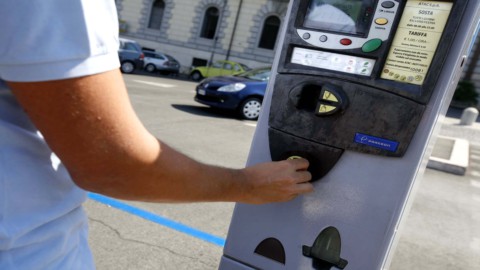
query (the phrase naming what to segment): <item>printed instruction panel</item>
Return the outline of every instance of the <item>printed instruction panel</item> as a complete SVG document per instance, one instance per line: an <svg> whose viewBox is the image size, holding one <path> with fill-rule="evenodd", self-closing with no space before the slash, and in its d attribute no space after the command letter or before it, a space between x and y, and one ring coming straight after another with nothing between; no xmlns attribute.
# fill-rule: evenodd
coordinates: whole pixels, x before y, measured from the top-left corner
<svg viewBox="0 0 480 270"><path fill-rule="evenodd" d="M327 52L307 49L295 47L292 54L291 63L330 70L366 76L370 76L376 61L371 59Z"/></svg>
<svg viewBox="0 0 480 270"><path fill-rule="evenodd" d="M453 3L446 1L430 1L408 0L400 22L382 73L381 78L418 85L422 85L429 69L448 19Z"/></svg>

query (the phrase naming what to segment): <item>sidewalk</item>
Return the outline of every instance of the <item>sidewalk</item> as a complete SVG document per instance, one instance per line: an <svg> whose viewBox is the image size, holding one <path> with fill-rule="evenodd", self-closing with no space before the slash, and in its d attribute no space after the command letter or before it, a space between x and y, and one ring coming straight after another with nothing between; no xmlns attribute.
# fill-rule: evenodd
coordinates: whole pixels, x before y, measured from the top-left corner
<svg viewBox="0 0 480 270"><path fill-rule="evenodd" d="M460 109L450 108L444 121L440 134L441 136L445 136L464 139L468 140L472 144L480 144L480 117L478 117L476 123L471 126L463 126L459 124L461 116L463 110Z"/></svg>
<svg viewBox="0 0 480 270"><path fill-rule="evenodd" d="M435 170L427 169L416 194L412 207L405 224L390 270L437 270L480 269L480 133L479 118L473 126L459 126L461 110L450 109L441 130L440 135L455 138L468 140L469 144L468 154L469 164L465 175L461 176Z"/></svg>
<svg viewBox="0 0 480 270"><path fill-rule="evenodd" d="M428 163L427 168L434 169L457 175L464 175L469 166L469 152L470 144L476 145L480 140L480 124L476 122L472 125L468 126L464 125L460 125L460 119L463 112L462 110L451 108L448 117L445 118L441 131L441 133L437 139L432 153Z"/></svg>

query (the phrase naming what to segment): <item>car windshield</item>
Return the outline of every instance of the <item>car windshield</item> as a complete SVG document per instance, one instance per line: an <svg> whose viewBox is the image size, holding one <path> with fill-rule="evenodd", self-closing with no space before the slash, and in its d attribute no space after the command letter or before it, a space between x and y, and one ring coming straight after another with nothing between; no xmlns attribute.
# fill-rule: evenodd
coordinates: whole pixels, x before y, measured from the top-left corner
<svg viewBox="0 0 480 270"><path fill-rule="evenodd" d="M143 52L142 51L140 47L140 46L133 42L127 41L120 43L121 44L121 48L125 50L130 50L139 52Z"/></svg>
<svg viewBox="0 0 480 270"><path fill-rule="evenodd" d="M252 70L236 75L237 76L246 78L254 80L263 81L268 81L270 77L271 72L271 68L263 68L259 69L256 69Z"/></svg>

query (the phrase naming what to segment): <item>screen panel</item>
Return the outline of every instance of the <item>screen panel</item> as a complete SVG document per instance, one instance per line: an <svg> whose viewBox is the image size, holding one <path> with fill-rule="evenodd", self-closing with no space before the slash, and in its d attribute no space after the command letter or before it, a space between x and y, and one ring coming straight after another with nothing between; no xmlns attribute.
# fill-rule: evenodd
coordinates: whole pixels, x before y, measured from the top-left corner
<svg viewBox="0 0 480 270"><path fill-rule="evenodd" d="M319 30L363 36L367 34L372 18L376 0L311 0L309 3L303 27Z"/></svg>

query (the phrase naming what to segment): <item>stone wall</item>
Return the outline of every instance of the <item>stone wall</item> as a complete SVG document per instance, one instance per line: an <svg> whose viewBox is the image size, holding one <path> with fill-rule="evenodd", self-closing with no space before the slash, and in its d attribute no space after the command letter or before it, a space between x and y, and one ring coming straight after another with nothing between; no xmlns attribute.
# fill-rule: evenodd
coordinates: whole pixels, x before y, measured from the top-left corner
<svg viewBox="0 0 480 270"><path fill-rule="evenodd" d="M197 1L183 0L164 0L165 9L160 30L148 29L148 21L154 0L116 0L120 20L127 25L126 29L121 35L138 41L142 47L146 47L167 53L178 59L182 66L183 72L188 72L194 58L209 60L225 59L228 54L230 60L241 62L251 67L257 67L271 64L274 56L274 50L262 49L258 47L259 40L265 19L269 16L277 16L282 22L288 8L288 1L282 0L201 0ZM216 7L221 11L221 15L216 40L201 38L200 33L205 11L210 7Z"/></svg>
<svg viewBox="0 0 480 270"><path fill-rule="evenodd" d="M143 46L167 53L177 58L182 65L183 72L188 72L194 58L209 60L225 59L227 55L232 60L241 62L251 67L258 67L271 64L274 56L274 51L258 47L260 37L265 19L273 15L278 17L284 24L284 17L287 11L288 0L201 0L197 1L185 0L164 0L165 6L161 29L155 30L147 28L153 0L116 0L120 20L127 25L126 30L122 35L136 40ZM222 13L217 36L217 41L201 38L199 34L206 9L212 6L218 8ZM480 91L480 35L476 40L466 67L462 79L473 81L476 85L477 91Z"/></svg>

